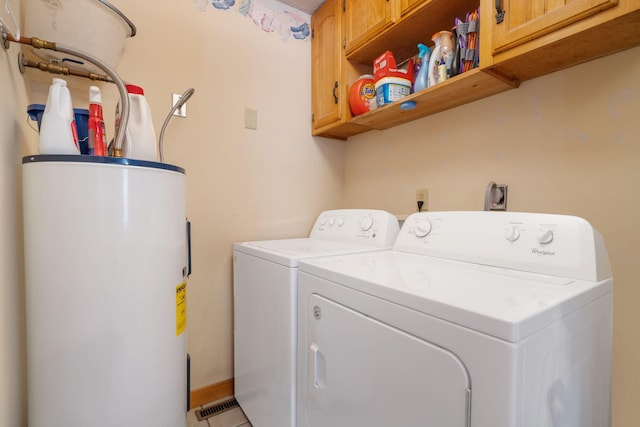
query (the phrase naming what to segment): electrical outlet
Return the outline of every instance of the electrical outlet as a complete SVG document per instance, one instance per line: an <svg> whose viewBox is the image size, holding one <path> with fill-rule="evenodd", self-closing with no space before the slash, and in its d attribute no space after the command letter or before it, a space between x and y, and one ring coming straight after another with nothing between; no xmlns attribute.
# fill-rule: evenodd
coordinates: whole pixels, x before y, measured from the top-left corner
<svg viewBox="0 0 640 427"><path fill-rule="evenodd" d="M419 212L423 211L427 211L428 193L428 189L426 188L419 188L421 189L416 189L416 199L417 211Z"/></svg>

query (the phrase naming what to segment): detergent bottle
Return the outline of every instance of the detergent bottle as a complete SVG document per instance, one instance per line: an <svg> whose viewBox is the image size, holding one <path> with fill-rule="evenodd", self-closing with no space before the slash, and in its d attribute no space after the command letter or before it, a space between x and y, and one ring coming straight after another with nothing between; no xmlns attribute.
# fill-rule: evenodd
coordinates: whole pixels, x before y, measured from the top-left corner
<svg viewBox="0 0 640 427"><path fill-rule="evenodd" d="M39 150L40 154L81 154L78 144L78 139L73 108L70 93L65 80L57 78L53 78L49 91L46 105L42 116L40 129L39 142Z"/></svg>
<svg viewBox="0 0 640 427"><path fill-rule="evenodd" d="M123 150L123 156L128 158L151 161L158 161L158 148L151 113L150 107L145 97L143 88L137 85L127 84L126 87L130 103L129 118L125 134ZM121 120L121 114L119 102L116 109L115 122L115 134L117 135Z"/></svg>
<svg viewBox="0 0 640 427"><path fill-rule="evenodd" d="M419 50L419 57L421 61L421 65L414 82L413 92L415 93L428 87L428 76L430 57L431 52L430 48L425 45L421 43L417 45Z"/></svg>
<svg viewBox="0 0 640 427"><path fill-rule="evenodd" d="M450 75L451 64L453 59L453 34L449 31L441 31L432 35L432 40L435 44L435 47L429 62L429 70L428 75L429 87L448 79Z"/></svg>

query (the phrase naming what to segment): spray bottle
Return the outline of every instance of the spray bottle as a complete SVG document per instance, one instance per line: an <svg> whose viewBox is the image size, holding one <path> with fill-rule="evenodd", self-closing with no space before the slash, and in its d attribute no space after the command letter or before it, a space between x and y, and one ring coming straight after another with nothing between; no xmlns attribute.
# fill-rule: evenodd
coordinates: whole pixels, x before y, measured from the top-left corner
<svg viewBox="0 0 640 427"><path fill-rule="evenodd" d="M107 141L101 101L101 96L100 89L95 86L90 86L90 96L88 129L89 147L89 154L97 156L107 156Z"/></svg>
<svg viewBox="0 0 640 427"><path fill-rule="evenodd" d="M451 32L447 31L441 31L432 35L432 39L435 43L435 47L429 63L429 76L428 74L429 87L433 86L449 78L449 75L453 58L453 36Z"/></svg>
<svg viewBox="0 0 640 427"><path fill-rule="evenodd" d="M430 48L425 45L421 43L417 45L419 50L419 57L421 61L421 65L414 82L413 92L415 93L428 87L428 76L430 57L431 52Z"/></svg>

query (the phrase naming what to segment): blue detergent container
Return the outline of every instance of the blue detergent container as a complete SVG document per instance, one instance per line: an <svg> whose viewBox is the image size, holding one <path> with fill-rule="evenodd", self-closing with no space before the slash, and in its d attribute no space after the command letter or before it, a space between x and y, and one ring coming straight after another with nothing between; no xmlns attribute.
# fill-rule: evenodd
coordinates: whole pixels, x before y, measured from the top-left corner
<svg viewBox="0 0 640 427"><path fill-rule="evenodd" d="M89 111L86 109L80 109L74 108L75 121L77 130L79 147L82 154L89 154L88 139L88 127ZM32 104L28 106L27 110L30 120L37 121L38 127L38 131L40 131L41 121L45 108L45 104Z"/></svg>

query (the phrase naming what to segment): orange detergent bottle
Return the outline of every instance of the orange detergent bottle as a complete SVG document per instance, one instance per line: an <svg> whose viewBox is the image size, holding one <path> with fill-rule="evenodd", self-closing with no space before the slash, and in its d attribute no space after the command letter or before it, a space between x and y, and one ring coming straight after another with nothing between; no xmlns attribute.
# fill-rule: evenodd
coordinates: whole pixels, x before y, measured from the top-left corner
<svg viewBox="0 0 640 427"><path fill-rule="evenodd" d="M361 75L358 79L350 88L350 106L352 114L355 116L368 112L376 107L374 79L374 75Z"/></svg>

